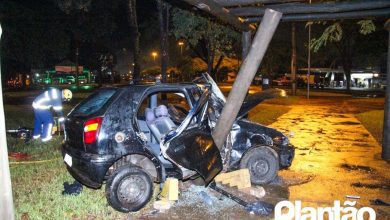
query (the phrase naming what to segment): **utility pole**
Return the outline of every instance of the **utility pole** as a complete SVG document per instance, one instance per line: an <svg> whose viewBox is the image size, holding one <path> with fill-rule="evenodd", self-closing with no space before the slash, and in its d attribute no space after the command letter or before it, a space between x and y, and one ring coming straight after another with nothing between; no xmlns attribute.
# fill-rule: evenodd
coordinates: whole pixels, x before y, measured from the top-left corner
<svg viewBox="0 0 390 220"><path fill-rule="evenodd" d="M271 9L267 9L255 36L249 52L241 67L224 107L214 129L213 138L218 148L221 149L225 142L244 100L250 85L259 67L270 42L283 14Z"/></svg>
<svg viewBox="0 0 390 220"><path fill-rule="evenodd" d="M5 120L4 111L2 88L2 84L0 81L0 217L3 219L14 220L14 212L13 201L11 181L9 166L8 155L6 136ZM2 29L0 24L0 41L1 39ZM0 67L0 80L1 78L1 65ZM0 65L1 63L1 56L0 58Z"/></svg>
<svg viewBox="0 0 390 220"><path fill-rule="evenodd" d="M388 160L390 159L390 133L389 135L390 129L390 115L389 117L390 111L390 19L388 19L385 24L385 29L389 32L388 41L387 63L387 74L386 78L387 83L386 90L384 115L383 132L382 153L382 158Z"/></svg>
<svg viewBox="0 0 390 220"><path fill-rule="evenodd" d="M292 49L291 64L291 71L292 89L292 95L295 96L296 94L296 71L297 63L296 59L297 55L296 48L296 29L295 22L292 23L291 36Z"/></svg>

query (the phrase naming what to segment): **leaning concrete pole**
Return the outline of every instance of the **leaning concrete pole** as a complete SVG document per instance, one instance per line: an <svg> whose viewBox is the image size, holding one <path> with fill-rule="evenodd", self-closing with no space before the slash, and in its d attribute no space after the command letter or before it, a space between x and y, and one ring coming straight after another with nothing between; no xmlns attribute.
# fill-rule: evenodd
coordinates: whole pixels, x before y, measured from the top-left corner
<svg viewBox="0 0 390 220"><path fill-rule="evenodd" d="M384 116L383 138L382 147L382 158L385 159L390 159L390 107L390 20L389 18L385 24L385 28L389 31L388 42L387 63L387 83L386 90Z"/></svg>
<svg viewBox="0 0 390 220"><path fill-rule="evenodd" d="M234 122L241 107L250 85L258 69L270 42L282 16L282 13L269 9L267 9L251 46L249 53L242 64L236 79L230 92L225 105L214 129L213 139L220 150L224 144Z"/></svg>
<svg viewBox="0 0 390 220"><path fill-rule="evenodd" d="M13 220L14 218L13 200L11 183L8 156L6 137L5 119L4 115L3 96L2 92L1 73L1 56L0 59L0 218L2 219ZM2 32L1 25L0 27L0 41Z"/></svg>

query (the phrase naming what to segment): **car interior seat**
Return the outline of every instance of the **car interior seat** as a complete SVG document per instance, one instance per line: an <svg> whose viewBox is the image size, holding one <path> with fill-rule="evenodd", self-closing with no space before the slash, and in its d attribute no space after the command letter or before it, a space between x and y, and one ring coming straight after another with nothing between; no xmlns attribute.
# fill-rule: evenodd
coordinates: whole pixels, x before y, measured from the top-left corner
<svg viewBox="0 0 390 220"><path fill-rule="evenodd" d="M147 108L145 110L145 115L147 124L153 135L156 139L158 143L160 143L163 137L171 131L176 129L176 126L172 120L170 119L167 107L165 105L161 105L153 109Z"/></svg>

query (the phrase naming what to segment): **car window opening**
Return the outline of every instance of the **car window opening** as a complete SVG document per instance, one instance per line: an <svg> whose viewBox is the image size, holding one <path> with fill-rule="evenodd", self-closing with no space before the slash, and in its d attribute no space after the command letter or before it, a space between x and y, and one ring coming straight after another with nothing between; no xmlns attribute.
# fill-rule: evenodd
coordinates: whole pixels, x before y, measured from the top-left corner
<svg viewBox="0 0 390 220"><path fill-rule="evenodd" d="M170 132L175 130L180 125L187 115L191 108L191 106L183 92L178 92L159 92L153 93L147 96L141 103L137 113L137 119L140 131L141 131L146 135L147 139L147 143L151 145L157 145L154 147L159 153L159 144L164 137L166 135Z"/></svg>

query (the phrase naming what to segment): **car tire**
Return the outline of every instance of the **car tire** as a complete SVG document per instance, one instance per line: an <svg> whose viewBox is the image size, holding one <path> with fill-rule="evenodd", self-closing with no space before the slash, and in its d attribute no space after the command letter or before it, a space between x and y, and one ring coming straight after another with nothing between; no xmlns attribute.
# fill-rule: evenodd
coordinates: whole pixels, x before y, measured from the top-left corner
<svg viewBox="0 0 390 220"><path fill-rule="evenodd" d="M279 163L278 158L272 150L267 147L254 147L256 148L249 149L244 155L241 160L240 164L240 168L243 169L248 168L250 175L251 183L258 185L270 183L277 175L279 168Z"/></svg>
<svg viewBox="0 0 390 220"><path fill-rule="evenodd" d="M118 169L111 175L107 181L106 186L106 196L107 200L112 207L116 210L122 212L132 212L137 211L144 207L150 200L152 196L153 192L153 183L151 178L142 168L135 166L125 166Z"/></svg>

